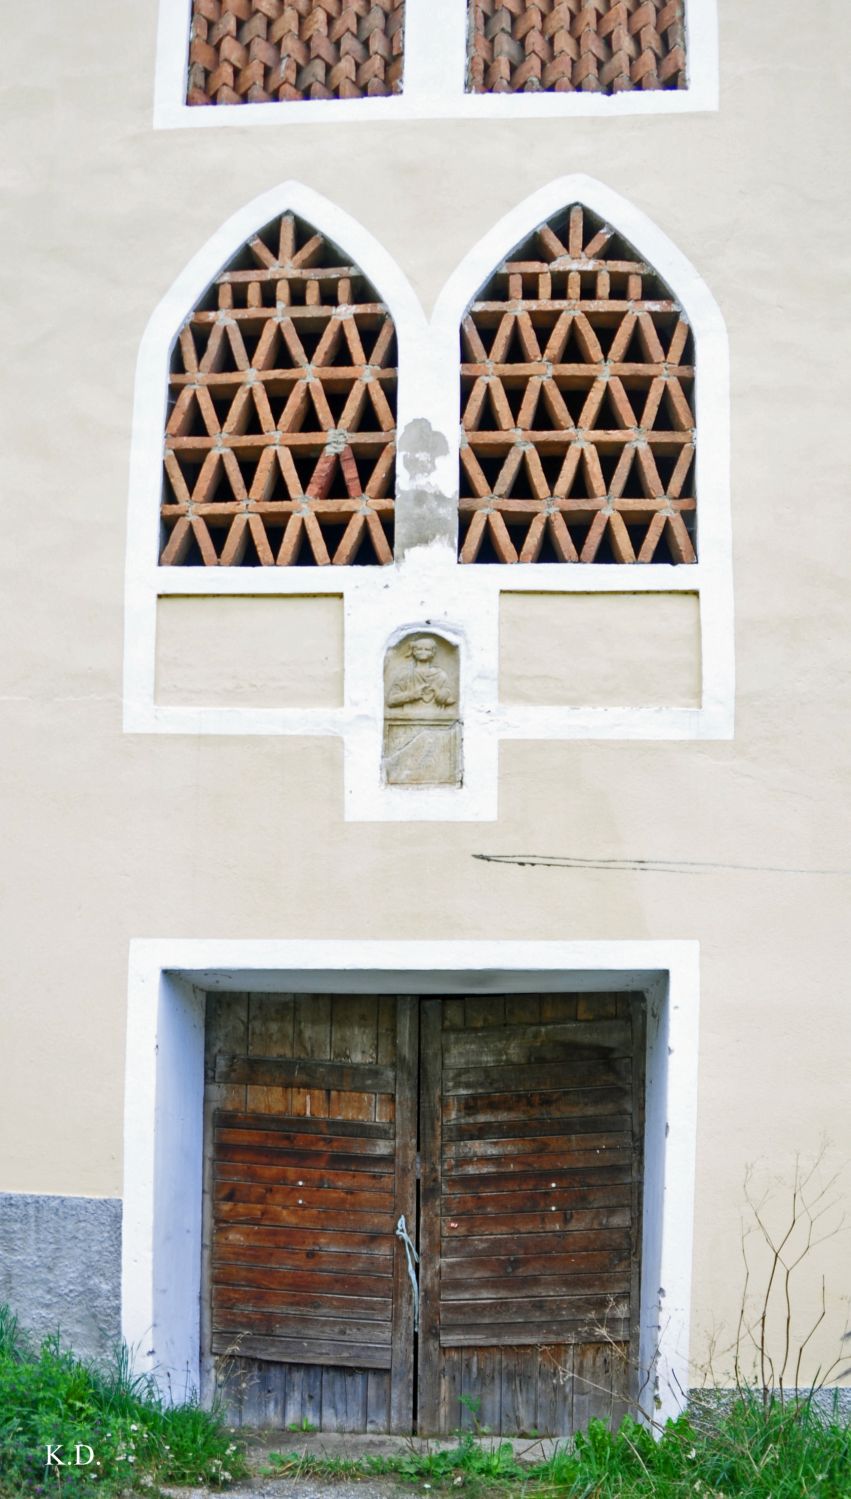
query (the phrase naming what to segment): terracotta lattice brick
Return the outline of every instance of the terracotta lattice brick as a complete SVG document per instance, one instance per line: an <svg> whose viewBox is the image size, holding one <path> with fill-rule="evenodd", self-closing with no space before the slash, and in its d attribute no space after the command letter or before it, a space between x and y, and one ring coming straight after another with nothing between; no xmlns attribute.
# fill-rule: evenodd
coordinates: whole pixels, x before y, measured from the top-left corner
<svg viewBox="0 0 851 1499"><path fill-rule="evenodd" d="M682 309L655 272L611 227L577 204L538 229L499 266L470 307L462 325L461 561L466 562L695 562L696 502L694 488L695 422L691 403L695 371L692 333Z"/></svg>
<svg viewBox="0 0 851 1499"><path fill-rule="evenodd" d="M189 105L231 104L301 100L347 99L396 93L402 88L404 0L193 0L187 91Z"/></svg>
<svg viewBox="0 0 851 1499"><path fill-rule="evenodd" d="M395 455L396 343L393 320L361 273L325 238L288 212L249 241L211 285L181 330L173 355L165 442L161 563L209 566L374 563L391 562Z"/></svg>
<svg viewBox="0 0 851 1499"><path fill-rule="evenodd" d="M618 92L639 89L680 89L686 86L686 49L683 0L469 0L470 32L468 87L471 92L566 91Z"/></svg>

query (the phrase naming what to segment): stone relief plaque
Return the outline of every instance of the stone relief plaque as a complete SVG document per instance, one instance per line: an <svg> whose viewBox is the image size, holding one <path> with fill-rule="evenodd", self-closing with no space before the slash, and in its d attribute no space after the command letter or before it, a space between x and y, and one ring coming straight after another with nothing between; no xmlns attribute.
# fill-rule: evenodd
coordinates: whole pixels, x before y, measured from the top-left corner
<svg viewBox="0 0 851 1499"><path fill-rule="evenodd" d="M461 786L462 778L459 648L441 636L413 630L387 650L384 665L384 732L382 770L385 784L405 786Z"/></svg>

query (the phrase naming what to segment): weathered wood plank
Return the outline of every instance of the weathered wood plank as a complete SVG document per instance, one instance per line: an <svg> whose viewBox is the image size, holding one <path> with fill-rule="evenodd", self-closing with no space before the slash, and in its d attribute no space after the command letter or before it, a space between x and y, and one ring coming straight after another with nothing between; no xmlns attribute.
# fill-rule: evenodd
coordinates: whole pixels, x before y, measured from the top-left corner
<svg viewBox="0 0 851 1499"><path fill-rule="evenodd" d="M244 1306L249 1309L277 1311L312 1311L324 1316L330 1316L336 1312L360 1320L390 1322L392 1314L392 1302L389 1295L372 1297L335 1294L327 1290L310 1294L299 1291L278 1290L274 1291L260 1290L239 1285L234 1286L216 1283L213 1290L215 1304L221 1308Z"/></svg>
<svg viewBox="0 0 851 1499"><path fill-rule="evenodd" d="M295 1121L270 1120L262 1114L250 1116L255 1123L236 1126L217 1124L215 1132L216 1145L266 1145L278 1149L293 1149L305 1152L307 1163L324 1152L342 1152L391 1160L394 1150L392 1130L377 1137L356 1133L351 1134L302 1131ZM352 1121L322 1120L323 1124Z"/></svg>
<svg viewBox="0 0 851 1499"><path fill-rule="evenodd" d="M314 1229L346 1235L350 1230L362 1235L390 1236L393 1230L392 1215L348 1212L344 1215L338 1210L327 1214L314 1210L286 1207L265 1203L245 1203L238 1201L219 1201L216 1205L216 1216L219 1221L229 1223L271 1224L305 1231Z"/></svg>
<svg viewBox="0 0 851 1499"><path fill-rule="evenodd" d="M529 1122L540 1117L551 1119L579 1116L586 1117L629 1112L632 1100L631 1083L628 1079L618 1086L594 1086L493 1095L469 1094L454 1095L444 1100L445 1134L447 1139L460 1138L466 1128L491 1122L506 1122L513 1119Z"/></svg>
<svg viewBox="0 0 851 1499"><path fill-rule="evenodd" d="M365 1189L347 1191L335 1188L308 1188L301 1184L292 1183L278 1186L270 1182L249 1182L224 1176L217 1172L214 1190L215 1200L234 1200L246 1202L267 1202L279 1204L291 1203L309 1209L346 1214L354 1207L359 1212L371 1210L383 1210L392 1214L394 1198L391 1192Z"/></svg>
<svg viewBox="0 0 851 1499"><path fill-rule="evenodd" d="M420 1005L420 1140L421 1162L420 1200L420 1322L418 1384L418 1431L432 1434L440 1429L441 1403L439 1340L441 1270L440 1247L442 1040L441 1000L426 999Z"/></svg>
<svg viewBox="0 0 851 1499"><path fill-rule="evenodd" d="M356 1368L375 1368L390 1369L390 1347L359 1345L350 1348L342 1341L273 1337L252 1334L239 1336L238 1351L240 1356L286 1363L290 1362ZM234 1355L234 1333L213 1333L213 1353Z"/></svg>
<svg viewBox="0 0 851 1499"><path fill-rule="evenodd" d="M610 1297L604 1291L595 1295L584 1293L573 1293L570 1280L566 1280L559 1294L548 1297L507 1296L490 1298L486 1300L449 1300L443 1296L441 1303L441 1326L446 1328L501 1321L518 1321L527 1316L536 1323L564 1319L571 1320L600 1316L610 1308ZM622 1319L629 1299L625 1294L616 1304Z"/></svg>
<svg viewBox="0 0 851 1499"><path fill-rule="evenodd" d="M547 1187L529 1191L489 1193L479 1195L474 1192L446 1194L443 1199L442 1210L443 1218L459 1221L466 1215L474 1215L477 1220L508 1217L556 1209L571 1212L571 1224L575 1227L595 1227L618 1226L631 1220L631 1183L586 1188L560 1187L556 1177ZM483 1225L480 1232L489 1233L492 1229Z"/></svg>
<svg viewBox="0 0 851 1499"><path fill-rule="evenodd" d="M584 1135L602 1133L614 1133L631 1136L631 1112L585 1114L580 1107L565 1117L554 1117L538 1112L534 1117L522 1119L515 1117L478 1122L456 1121L444 1123L444 1152L449 1145L481 1141L495 1141L508 1139L565 1137L568 1142L572 1135Z"/></svg>
<svg viewBox="0 0 851 1499"><path fill-rule="evenodd" d="M520 1083L530 1091L545 1089L565 1089L578 1086L585 1088L608 1087L630 1077L631 1063L630 1057L600 1054L580 1061L567 1057L562 1061L545 1061L524 1065L520 1077L516 1066L467 1066L444 1069L444 1092L448 1095L476 1094L490 1096L501 1092L514 1094Z"/></svg>
<svg viewBox="0 0 851 1499"><path fill-rule="evenodd" d="M416 1174L417 1098L419 1061L419 1017L417 1000L407 995L396 1000L396 1137L394 1218L399 1222L404 1219L408 1234L416 1243ZM390 1430L399 1433L408 1433L413 1429L414 1407L414 1303L404 1243L395 1238L393 1296L394 1307L390 1393Z"/></svg>
<svg viewBox="0 0 851 1499"><path fill-rule="evenodd" d="M214 1297L213 1332L228 1332L233 1336L246 1332L278 1337L301 1337L318 1340L337 1340L354 1345L389 1345L391 1341L391 1321L363 1321L346 1319L338 1313L330 1316L288 1310L278 1313L265 1309L221 1307Z"/></svg>
<svg viewBox="0 0 851 1499"><path fill-rule="evenodd" d="M628 1056L631 1050L631 1035L628 1023L616 1019L607 1021L562 1022L546 1024L514 1026L494 1026L477 1030L444 1032L444 1065L448 1068L480 1067L488 1063L495 1066L516 1065L524 1067L537 1063L549 1064L563 1057L571 1061L586 1054Z"/></svg>
<svg viewBox="0 0 851 1499"><path fill-rule="evenodd" d="M318 1271L307 1271L288 1267L274 1270L257 1267L217 1266L214 1271L214 1287L225 1285L259 1290L302 1291L306 1297L320 1297L329 1290L352 1296L386 1297L391 1290L389 1270L386 1274L341 1273L336 1272L332 1275Z"/></svg>
<svg viewBox="0 0 851 1499"><path fill-rule="evenodd" d="M605 1342L605 1330L594 1317L574 1321L559 1319L537 1323L522 1321L513 1323L497 1321L491 1325L462 1328L451 1328L441 1325L440 1340L441 1347L475 1347L479 1349L503 1347L547 1346L555 1339L564 1344L573 1343L587 1344L594 1340L601 1343ZM628 1334L628 1321L610 1319L610 1336L626 1338Z"/></svg>
<svg viewBox="0 0 851 1499"><path fill-rule="evenodd" d="M215 1119L217 1129L235 1129L239 1130L287 1133L295 1132L301 1136L313 1136L391 1141L396 1137L393 1122L353 1121L336 1118L311 1118L281 1115L270 1118L264 1113L256 1113L218 1110Z"/></svg>
<svg viewBox="0 0 851 1499"><path fill-rule="evenodd" d="M297 1058L287 1059L248 1057L218 1053L216 1059L216 1080L221 1082L246 1083L267 1086L294 1086L302 1089L314 1087L330 1090L360 1093L393 1093L395 1084L394 1069L387 1066Z"/></svg>

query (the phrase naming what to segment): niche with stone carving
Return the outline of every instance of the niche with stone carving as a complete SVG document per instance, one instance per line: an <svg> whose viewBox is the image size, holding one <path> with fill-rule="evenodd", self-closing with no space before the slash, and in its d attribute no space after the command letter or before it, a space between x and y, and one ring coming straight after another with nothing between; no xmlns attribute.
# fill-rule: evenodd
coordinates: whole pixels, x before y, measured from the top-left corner
<svg viewBox="0 0 851 1499"><path fill-rule="evenodd" d="M442 786L457 787L462 784L462 731L460 711L460 655L458 646L436 633L423 630L409 631L387 649L384 662L384 724L382 773L385 784L412 787Z"/></svg>

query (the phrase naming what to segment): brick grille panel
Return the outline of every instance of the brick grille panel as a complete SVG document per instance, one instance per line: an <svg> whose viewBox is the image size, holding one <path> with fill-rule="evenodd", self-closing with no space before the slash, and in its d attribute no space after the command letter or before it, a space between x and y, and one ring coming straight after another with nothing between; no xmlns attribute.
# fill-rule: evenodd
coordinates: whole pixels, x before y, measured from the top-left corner
<svg viewBox="0 0 851 1499"><path fill-rule="evenodd" d="M684 312L655 272L610 226L577 204L537 230L501 264L470 307L462 325L462 438L460 491L461 562L692 563L696 560L694 466L695 444L693 338Z"/></svg>
<svg viewBox="0 0 851 1499"><path fill-rule="evenodd" d="M249 241L208 289L181 330L173 355L165 442L161 563L208 566L379 563L392 561L396 419L396 339L392 318L363 276L323 237L288 212Z"/></svg>
<svg viewBox="0 0 851 1499"><path fill-rule="evenodd" d="M589 91L609 93L640 89L683 89L686 85L686 53L683 0L530 0L470 0L470 43L468 87L471 92L566 91Z"/></svg>
<svg viewBox="0 0 851 1499"><path fill-rule="evenodd" d="M402 88L404 0L193 0L187 95L189 105L231 104L301 100L347 99L396 93Z"/></svg>

